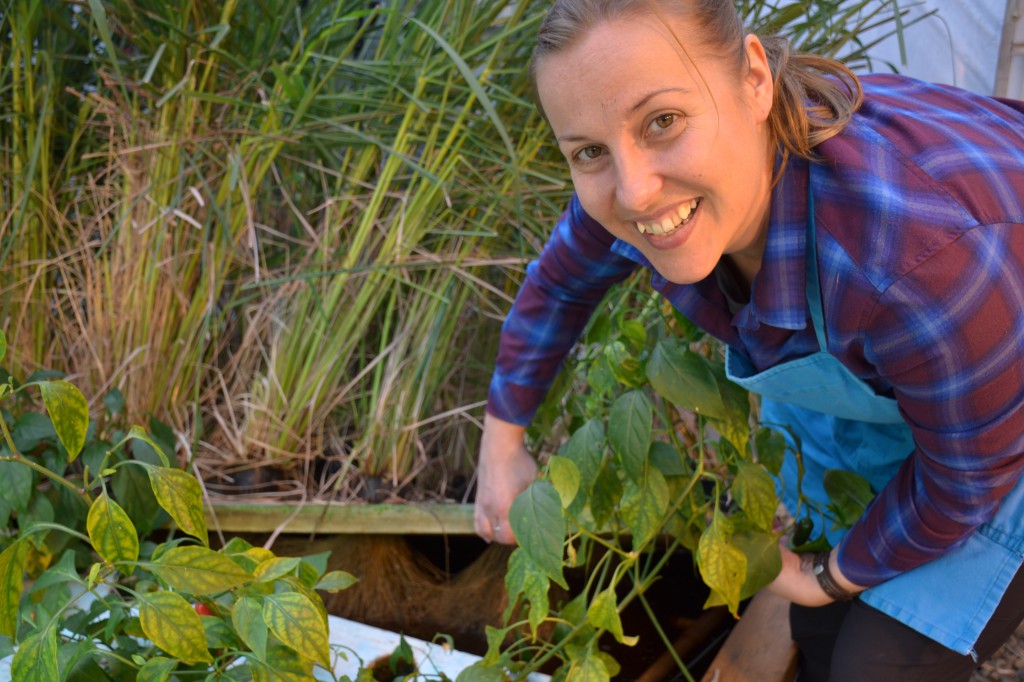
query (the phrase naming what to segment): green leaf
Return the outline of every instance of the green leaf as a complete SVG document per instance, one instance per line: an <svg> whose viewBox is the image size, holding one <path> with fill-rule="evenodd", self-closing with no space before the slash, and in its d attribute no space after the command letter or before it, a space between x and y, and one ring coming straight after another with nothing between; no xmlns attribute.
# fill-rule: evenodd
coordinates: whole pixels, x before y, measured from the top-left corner
<svg viewBox="0 0 1024 682"><path fill-rule="evenodd" d="M623 494L623 486L612 460L608 458L603 464L598 473L589 502L592 517L596 526L595 530L600 530L604 528L618 507Z"/></svg>
<svg viewBox="0 0 1024 682"><path fill-rule="evenodd" d="M89 423L89 410L87 401L78 388L69 382L61 380L42 382L40 387L44 403L60 441L69 453L69 461L74 461L84 446Z"/></svg>
<svg viewBox="0 0 1024 682"><path fill-rule="evenodd" d="M147 564L146 567L177 591L199 596L212 595L251 581L253 576L229 557L219 552L198 546L181 546L170 549L154 561Z"/></svg>
<svg viewBox="0 0 1024 682"><path fill-rule="evenodd" d="M839 527L850 527L861 517L874 497L870 484L865 478L853 472L836 469L829 469L824 472L824 488L830 499L829 507L835 515Z"/></svg>
<svg viewBox="0 0 1024 682"><path fill-rule="evenodd" d="M348 572L340 570L327 572L316 584L315 589L335 593L347 589L358 582L358 578Z"/></svg>
<svg viewBox="0 0 1024 682"><path fill-rule="evenodd" d="M144 633L153 643L172 656L188 663L211 663L213 659L206 646L205 632L200 617L189 603L181 595L167 591L138 593L140 623Z"/></svg>
<svg viewBox="0 0 1024 682"><path fill-rule="evenodd" d="M209 546L206 522L203 510L202 492L198 482L192 475L182 470L144 465L149 474L151 486L158 502L170 515L173 520L182 531L199 539L205 546Z"/></svg>
<svg viewBox="0 0 1024 682"><path fill-rule="evenodd" d="M48 415L35 412L26 412L19 417L11 432L16 449L23 454L33 452L42 445L50 443L57 435L52 419Z"/></svg>
<svg viewBox="0 0 1024 682"><path fill-rule="evenodd" d="M485 655L481 662L482 665L494 665L499 662L501 646L505 639L509 631L513 629L513 626L503 629L499 629L490 625L485 625L485 635L487 642L487 650Z"/></svg>
<svg viewBox="0 0 1024 682"><path fill-rule="evenodd" d="M456 682L505 682L508 678L503 668L499 666L494 667L485 665L482 661L478 661L469 667L460 672L456 679Z"/></svg>
<svg viewBox="0 0 1024 682"><path fill-rule="evenodd" d="M635 390L624 394L615 401L610 409L609 418L608 440L627 476L637 482L642 479L648 452L652 441L653 407L650 400L644 392Z"/></svg>
<svg viewBox="0 0 1024 682"><path fill-rule="evenodd" d="M415 667L415 657L412 649L404 637L404 635L400 635L400 641L389 657L389 666L392 672L396 673L401 669L405 667Z"/></svg>
<svg viewBox="0 0 1024 682"><path fill-rule="evenodd" d="M786 442L784 436L776 430L766 427L762 427L757 430L754 437L754 443L757 455L757 461L765 467L772 474L776 476L780 474L786 447Z"/></svg>
<svg viewBox="0 0 1024 682"><path fill-rule="evenodd" d="M316 606L305 595L295 592L290 592L268 596L263 602L263 618L273 634L283 643L297 652L300 656L318 663L330 669L330 657L327 627Z"/></svg>
<svg viewBox="0 0 1024 682"><path fill-rule="evenodd" d="M20 682L53 682L60 679L58 672L57 655L56 620L49 627L28 637L22 641L14 655L11 668L11 679Z"/></svg>
<svg viewBox="0 0 1024 682"><path fill-rule="evenodd" d="M551 456L547 466L549 479L555 488L561 500L563 508L568 508L576 498L580 485L580 473L575 463L569 458L562 456Z"/></svg>
<svg viewBox="0 0 1024 682"><path fill-rule="evenodd" d="M26 465L20 462L12 461L2 461L0 465L0 480L4 481L4 485L0 486L0 496L13 510L23 513L27 511L32 494L35 489L35 480L32 470Z"/></svg>
<svg viewBox="0 0 1024 682"><path fill-rule="evenodd" d="M308 682L315 679L312 674L313 663L302 657L293 650L279 644L270 644L265 661L266 677L267 682ZM368 682L374 679L371 672ZM365 678L359 677L360 682Z"/></svg>
<svg viewBox="0 0 1024 682"><path fill-rule="evenodd" d="M108 497L105 491L96 498L90 508L87 519L87 527L90 540L97 553L107 562L126 575L131 575L134 570L133 562L137 561L139 554L139 545L138 534L130 518L120 505Z"/></svg>
<svg viewBox="0 0 1024 682"><path fill-rule="evenodd" d="M730 543L732 535L732 525L728 518L716 511L712 523L699 539L697 556L699 569L704 582L728 607L731 613L737 617L741 590L746 574L746 555Z"/></svg>
<svg viewBox="0 0 1024 682"><path fill-rule="evenodd" d="M738 469L733 485L732 491L740 507L759 529L771 532L775 514L779 506L779 500L776 494L774 481L766 471L758 465L740 460L737 465Z"/></svg>
<svg viewBox="0 0 1024 682"><path fill-rule="evenodd" d="M512 502L509 517L511 526L520 546L534 564L552 580L561 586L567 588L562 572L563 545L565 536L565 522L558 494L550 482L542 480L535 481Z"/></svg>
<svg viewBox="0 0 1024 682"><path fill-rule="evenodd" d="M6 335L0 330L0 361L5 357L7 349L7 342Z"/></svg>
<svg viewBox="0 0 1024 682"><path fill-rule="evenodd" d="M154 466L170 467L170 462L162 447L148 434L140 426L132 426L127 437L138 442L133 445L133 452L136 460Z"/></svg>
<svg viewBox="0 0 1024 682"><path fill-rule="evenodd" d="M632 646L639 640L635 637L624 637L621 620L617 608L617 595L612 586L596 594L588 609L587 616L594 627L606 630L611 633L617 642Z"/></svg>
<svg viewBox="0 0 1024 682"><path fill-rule="evenodd" d="M528 571L537 570L532 564L522 548L516 547L509 557L505 574L505 585L508 598L510 603L515 601L516 597L523 592L526 578Z"/></svg>
<svg viewBox="0 0 1024 682"><path fill-rule="evenodd" d="M261 660L266 658L269 629L262 616L262 605L255 599L244 595L236 603L232 612L232 623L239 636L249 649Z"/></svg>
<svg viewBox="0 0 1024 682"><path fill-rule="evenodd" d="M669 490L666 480L657 469L649 468L643 481L638 485L629 481L625 483L621 506L621 516L633 535L633 548L638 549L648 542L660 529L669 505Z"/></svg>
<svg viewBox="0 0 1024 682"><path fill-rule="evenodd" d="M605 431L601 422L592 418L572 434L565 448L564 455L575 463L579 473L580 487L580 495L589 496L601 466L604 456Z"/></svg>
<svg viewBox="0 0 1024 682"><path fill-rule="evenodd" d="M649 460L651 465L659 470L665 477L679 476L683 476L688 474L687 466L683 456L676 447L668 443L661 441L654 441L651 445L649 452Z"/></svg>
<svg viewBox="0 0 1024 682"><path fill-rule="evenodd" d="M167 518L156 499L147 473L138 466L120 466L111 477L111 487L115 497L132 519L141 536L146 537Z"/></svg>
<svg viewBox="0 0 1024 682"><path fill-rule="evenodd" d="M741 551L746 556L746 578L741 588L740 599L744 600L750 597L773 581L780 573L782 565L781 553L778 542L775 536L769 533L748 530L735 533L731 538L732 545Z"/></svg>
<svg viewBox="0 0 1024 682"><path fill-rule="evenodd" d="M622 341L617 340L603 347L603 354L613 375L618 382L626 386L635 388L646 384L646 377L644 373L644 368L640 361L633 355Z"/></svg>
<svg viewBox="0 0 1024 682"><path fill-rule="evenodd" d="M550 582L547 576L537 570L531 570L526 572L524 580L523 591L530 604L528 619L531 630L535 635L539 626L548 615L550 610L549 597Z"/></svg>
<svg viewBox="0 0 1024 682"><path fill-rule="evenodd" d="M60 560L53 564L31 584L31 592L37 592L51 586L80 581L80 577L75 564L76 557L74 549L69 549L62 554ZM3 560L0 554L0 564Z"/></svg>
<svg viewBox="0 0 1024 682"><path fill-rule="evenodd" d="M18 611L24 584L25 568L29 546L27 540L20 539L15 541L0 553L0 634L13 638L16 633L18 621Z"/></svg>
<svg viewBox="0 0 1024 682"><path fill-rule="evenodd" d="M103 397L103 403L107 411L111 416L115 416L123 412L125 407L125 398L119 389L114 387Z"/></svg>
<svg viewBox="0 0 1024 682"><path fill-rule="evenodd" d="M722 400L721 394L714 374L703 357L692 351L681 347L678 341L663 340L657 345L652 353L647 366L647 373L651 384L659 394L679 407L709 417L723 419L728 418L728 411Z"/></svg>
<svg viewBox="0 0 1024 682"><path fill-rule="evenodd" d="M135 682L167 682L171 675L178 665L178 661L164 657L159 656L149 659L139 670Z"/></svg>

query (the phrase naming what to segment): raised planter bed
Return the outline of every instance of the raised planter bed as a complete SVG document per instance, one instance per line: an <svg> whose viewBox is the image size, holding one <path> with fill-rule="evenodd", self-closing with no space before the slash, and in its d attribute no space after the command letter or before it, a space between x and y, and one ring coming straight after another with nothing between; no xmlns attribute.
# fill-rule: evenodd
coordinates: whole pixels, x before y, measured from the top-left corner
<svg viewBox="0 0 1024 682"><path fill-rule="evenodd" d="M206 512L208 527L228 533L258 533L377 534L414 535L473 535L473 506L468 504L423 503L393 504L335 504L320 502L300 503L254 503L214 502Z"/></svg>

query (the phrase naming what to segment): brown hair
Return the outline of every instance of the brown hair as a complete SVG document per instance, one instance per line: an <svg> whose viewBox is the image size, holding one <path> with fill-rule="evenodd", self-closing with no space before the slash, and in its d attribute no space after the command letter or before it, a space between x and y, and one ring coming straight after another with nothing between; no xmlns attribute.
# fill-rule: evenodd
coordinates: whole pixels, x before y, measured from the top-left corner
<svg viewBox="0 0 1024 682"><path fill-rule="evenodd" d="M791 154L806 159L815 159L814 147L841 132L862 103L863 93L857 76L838 60L808 54L791 52L788 41L781 36L761 37L773 76L774 98L768 121L771 142L781 155L780 173ZM530 77L536 93L536 68L540 61L569 47L591 27L602 21L651 12L666 22L666 13L690 20L699 30L695 32L702 45L727 59L731 54L740 67L743 54L743 39L746 33L732 0L555 0L540 28L530 67Z"/></svg>

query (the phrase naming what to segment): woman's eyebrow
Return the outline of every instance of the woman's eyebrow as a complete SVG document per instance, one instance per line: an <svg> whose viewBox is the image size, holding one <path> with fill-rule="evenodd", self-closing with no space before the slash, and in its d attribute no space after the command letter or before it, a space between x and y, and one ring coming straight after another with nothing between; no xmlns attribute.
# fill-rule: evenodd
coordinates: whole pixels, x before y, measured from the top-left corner
<svg viewBox="0 0 1024 682"><path fill-rule="evenodd" d="M692 92L692 89L680 86L662 88L652 91L644 96L630 108L629 113L634 113L640 109L652 99L662 94L671 93L688 94ZM583 135L570 134L556 137L557 143L573 143L583 141L590 139Z"/></svg>
<svg viewBox="0 0 1024 682"><path fill-rule="evenodd" d="M642 98L630 109L630 113L633 113L642 107L655 97L662 94L669 93L689 94L691 89L683 87L667 87L653 91Z"/></svg>

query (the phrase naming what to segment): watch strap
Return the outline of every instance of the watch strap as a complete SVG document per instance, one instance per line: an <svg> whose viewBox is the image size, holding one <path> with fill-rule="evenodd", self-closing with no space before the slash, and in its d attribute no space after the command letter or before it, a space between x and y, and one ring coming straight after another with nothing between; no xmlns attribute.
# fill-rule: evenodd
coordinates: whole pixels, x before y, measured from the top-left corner
<svg viewBox="0 0 1024 682"><path fill-rule="evenodd" d="M832 599L836 601L850 601L857 595L847 590L840 586L831 573L829 566L830 551L823 551L815 554L813 561L813 570L819 585L826 594Z"/></svg>

